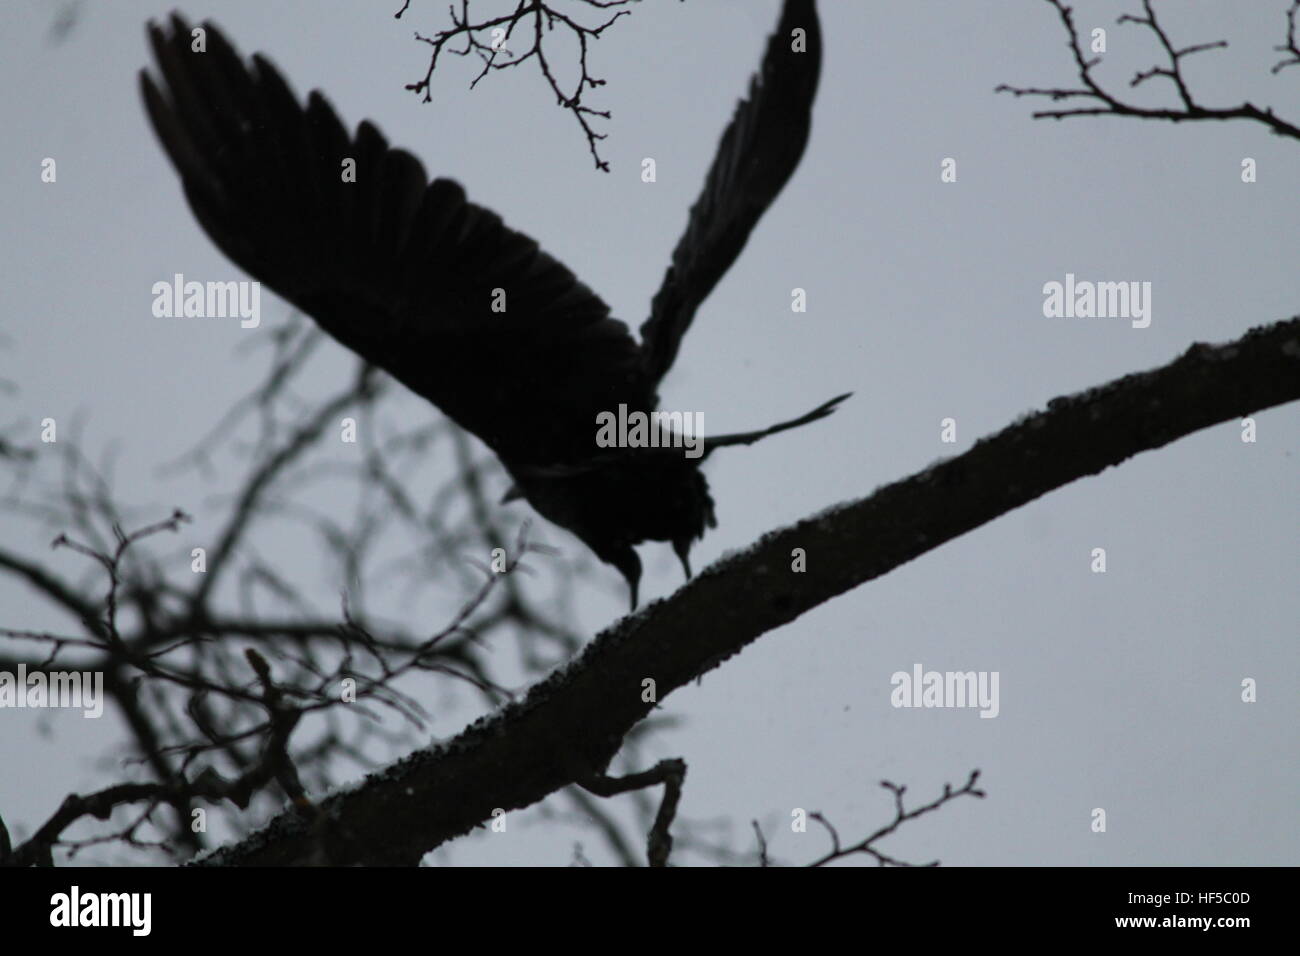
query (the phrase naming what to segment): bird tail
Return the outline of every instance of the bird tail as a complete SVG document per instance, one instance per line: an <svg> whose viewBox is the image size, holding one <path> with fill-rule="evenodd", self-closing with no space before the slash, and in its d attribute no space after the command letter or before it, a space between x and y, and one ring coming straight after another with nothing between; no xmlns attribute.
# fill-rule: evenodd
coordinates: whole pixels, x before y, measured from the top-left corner
<svg viewBox="0 0 1300 956"><path fill-rule="evenodd" d="M798 418L776 424L764 429L759 430L705 438L704 443L704 451L701 460L706 457L716 448L732 445L751 444L765 437L821 419L833 413L840 403L850 397L853 393L845 393L830 400Z"/></svg>

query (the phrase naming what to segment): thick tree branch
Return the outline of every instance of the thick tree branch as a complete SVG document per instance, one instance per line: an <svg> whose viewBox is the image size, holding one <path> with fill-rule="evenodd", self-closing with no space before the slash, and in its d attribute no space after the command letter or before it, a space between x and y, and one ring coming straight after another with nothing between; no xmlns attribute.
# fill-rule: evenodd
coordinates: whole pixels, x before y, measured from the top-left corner
<svg viewBox="0 0 1300 956"><path fill-rule="evenodd" d="M712 565L673 595L612 626L590 643L578 658L533 687L526 698L476 722L454 740L410 756L319 805L330 826L311 826L290 810L247 839L204 858L209 865L280 865L322 859L332 863L414 864L429 850L476 827L496 809L524 808L562 787L601 771L618 750L625 734L656 707L643 697L646 679L654 679L658 700L722 662L762 635L826 600L883 574L1056 488L1211 425L1300 398L1300 317L1250 332L1237 341L1215 347L1197 344L1175 361L1157 370L1134 374L1077 395L1052 399L1046 408L921 473L767 535L743 552ZM791 551L799 547L807 553L807 571L791 572Z"/></svg>

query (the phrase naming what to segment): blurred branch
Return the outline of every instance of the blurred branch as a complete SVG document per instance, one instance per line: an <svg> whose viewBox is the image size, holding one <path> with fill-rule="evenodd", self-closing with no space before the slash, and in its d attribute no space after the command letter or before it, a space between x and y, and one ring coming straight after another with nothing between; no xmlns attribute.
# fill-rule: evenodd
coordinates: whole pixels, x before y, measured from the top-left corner
<svg viewBox="0 0 1300 956"><path fill-rule="evenodd" d="M70 796L21 853L20 862L46 862L106 843L186 857L203 848L203 835L188 824L192 801L215 801L238 833L250 827L240 812L277 782L297 805L306 806L308 791L333 788L345 763L369 770L408 748L427 723L428 685L416 696L404 688L416 674L435 691L451 682L470 685L489 707L513 696L486 655L489 637L501 635L521 648L525 675L541 673L558 659L537 649L550 643L564 657L580 644L576 633L552 622L520 588L514 570L526 571L528 557L552 551L526 539L527 521L508 532L483 481L490 458L475 461L467 440L447 421L422 421L393 431L381 415L381 398L398 395L378 372L358 362L356 380L338 392L311 399L296 394L321 336L310 325L292 320L254 341L272 345L265 377L167 470L214 473L217 453L249 452L250 463L217 510L217 531L204 568L195 570L188 545L178 554L156 556L145 546L156 532L177 529L190 518L181 512L126 533L127 516L104 467L95 468L79 450L78 428L58 442L22 449L18 426L7 428L0 463L15 479L0 499L6 517L64 529L54 544L91 559L95 575L67 580L34 556L0 547L0 571L9 587L31 590L45 601L33 612L68 617L74 626L0 624L1 666L48 675L61 666L103 675L105 696L126 724L132 757L154 779L114 784L89 797ZM456 570L463 595L447 626L432 635L369 615L363 605L366 581L406 577L424 597L434 565ZM292 565L278 565L258 554L258 542L269 540L273 522L294 522L319 538L319 552L337 559L343 595L341 616L314 608ZM427 478L431 442L456 439L456 469L430 502L421 501ZM305 492L328 480L356 498L356 516L310 508ZM131 818L72 840L60 834L76 819L103 819L131 805ZM338 417L354 408L361 442L341 455L331 440ZM418 543L416 555L382 564L378 548L399 536ZM506 545L509 561L491 569L472 557ZM398 713L406 731L385 730L379 707ZM572 589L570 578L552 576L561 599ZM251 683L246 672L254 658L267 668ZM617 824L607 820L599 831L618 844ZM42 469L61 467L62 483L41 476ZM164 804L176 812L167 823L156 812ZM301 726L291 749L288 731Z"/></svg>

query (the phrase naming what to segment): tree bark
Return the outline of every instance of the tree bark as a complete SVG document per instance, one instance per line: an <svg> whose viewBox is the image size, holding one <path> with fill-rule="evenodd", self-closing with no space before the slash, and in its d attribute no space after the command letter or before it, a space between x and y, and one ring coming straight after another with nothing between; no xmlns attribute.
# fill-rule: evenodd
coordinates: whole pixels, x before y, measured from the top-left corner
<svg viewBox="0 0 1300 956"><path fill-rule="evenodd" d="M1166 366L1049 402L1046 410L1024 418L959 455L865 496L767 534L744 551L711 565L672 596L616 623L595 638L578 657L533 687L525 698L479 720L451 741L411 755L321 803L315 813L290 808L261 830L198 861L206 865L416 864L426 852L490 819L494 810L520 809L605 767L629 729L657 706L643 699L643 681L653 679L658 700L809 609L1053 490L1203 428L1300 398L1300 317L1252 331L1237 341L1214 347L1198 344ZM792 571L792 551L805 549L806 572Z"/></svg>

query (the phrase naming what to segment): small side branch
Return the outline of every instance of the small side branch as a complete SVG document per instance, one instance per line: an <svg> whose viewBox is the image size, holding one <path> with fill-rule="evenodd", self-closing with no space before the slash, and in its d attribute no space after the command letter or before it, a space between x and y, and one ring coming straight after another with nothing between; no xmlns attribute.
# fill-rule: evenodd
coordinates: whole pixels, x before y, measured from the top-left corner
<svg viewBox="0 0 1300 956"><path fill-rule="evenodd" d="M649 867L666 867L673 843L670 830L679 803L687 767L683 759L676 758L662 760L649 770L616 778L595 773L577 781L585 789L598 796L609 797L635 790L663 784L664 791L658 812L648 835L647 852Z"/></svg>

